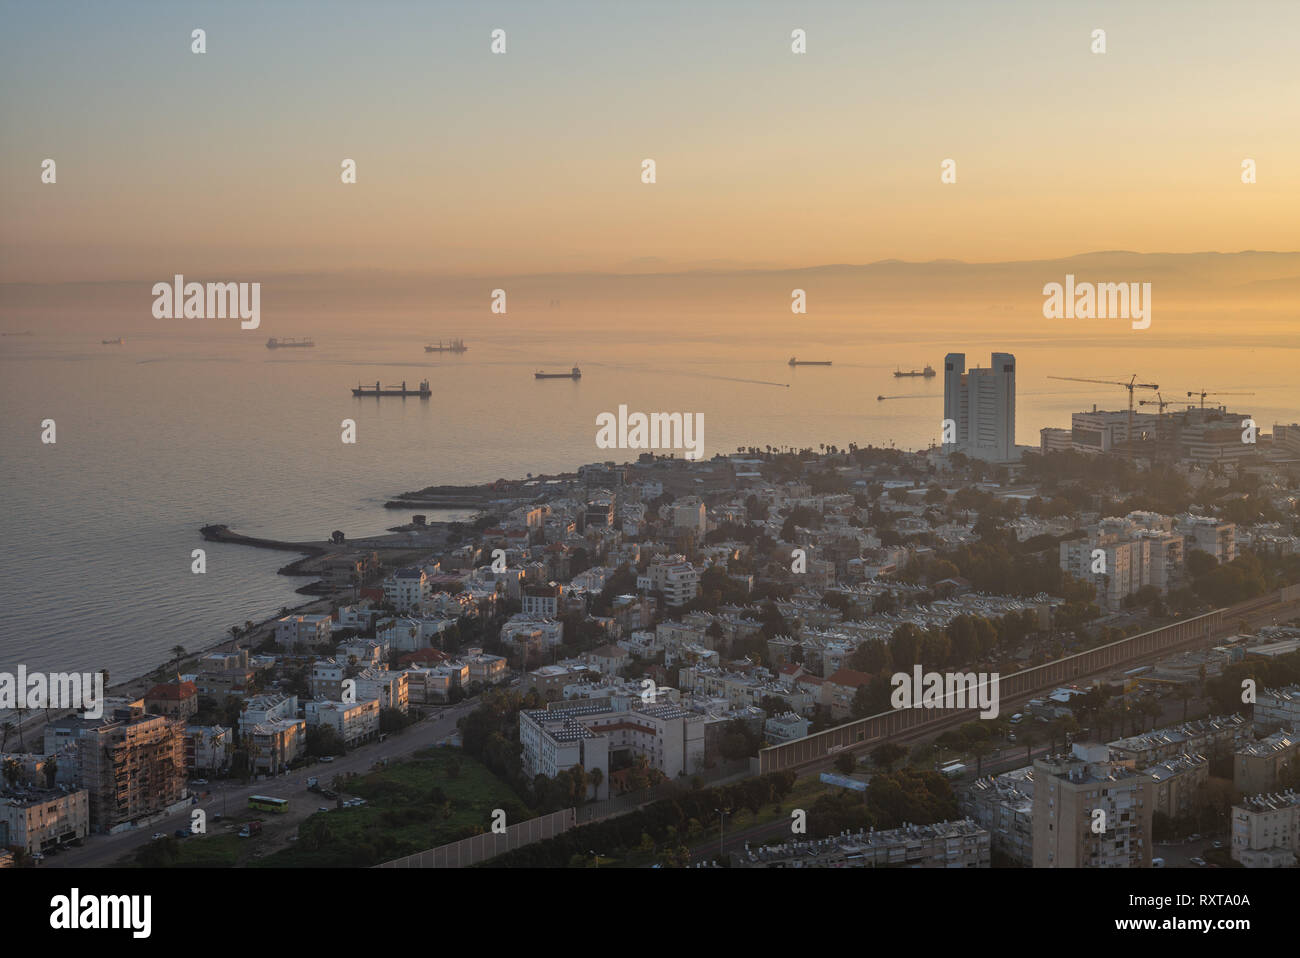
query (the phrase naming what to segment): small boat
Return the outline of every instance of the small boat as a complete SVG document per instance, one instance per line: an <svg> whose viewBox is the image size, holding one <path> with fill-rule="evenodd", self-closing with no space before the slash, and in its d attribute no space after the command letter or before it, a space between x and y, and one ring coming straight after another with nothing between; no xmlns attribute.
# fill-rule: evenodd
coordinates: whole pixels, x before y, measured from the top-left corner
<svg viewBox="0 0 1300 958"><path fill-rule="evenodd" d="M883 395L878 395L877 397L877 401L881 401L887 398Z"/></svg>
<svg viewBox="0 0 1300 958"><path fill-rule="evenodd" d="M359 385L351 391L354 397L413 396L428 399L431 395L431 388L429 380L425 379L420 382L418 389L408 389L405 380L401 384L382 387L378 381L373 387Z"/></svg>
<svg viewBox="0 0 1300 958"><path fill-rule="evenodd" d="M535 374L535 379L568 379L577 380L581 378L581 370L575 365L569 373L547 373L539 370Z"/></svg>
<svg viewBox="0 0 1300 958"><path fill-rule="evenodd" d="M123 336L115 339L105 339L101 341L101 344L106 345L122 345L126 342Z"/></svg>
<svg viewBox="0 0 1300 958"><path fill-rule="evenodd" d="M277 348L310 347L314 347L314 343L310 338L300 339L291 338L279 339L273 337L267 340L266 347L272 349Z"/></svg>
<svg viewBox="0 0 1300 958"><path fill-rule="evenodd" d="M792 367L797 366L832 366L832 361L798 361L794 356L789 360L788 365Z"/></svg>

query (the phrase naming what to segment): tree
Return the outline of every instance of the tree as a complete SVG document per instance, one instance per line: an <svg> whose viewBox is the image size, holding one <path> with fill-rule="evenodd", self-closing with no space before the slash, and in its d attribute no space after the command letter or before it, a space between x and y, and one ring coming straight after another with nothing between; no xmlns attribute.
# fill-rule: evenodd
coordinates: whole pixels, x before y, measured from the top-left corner
<svg viewBox="0 0 1300 958"><path fill-rule="evenodd" d="M904 758L908 752L904 747L891 742L885 742L878 746L870 753L873 764L878 768L887 772L891 771L893 766Z"/></svg>
<svg viewBox="0 0 1300 958"><path fill-rule="evenodd" d="M186 652L185 648L182 645L178 644L172 647L171 650L174 659L179 661L183 657L185 656ZM236 626L231 628L237 628Z"/></svg>

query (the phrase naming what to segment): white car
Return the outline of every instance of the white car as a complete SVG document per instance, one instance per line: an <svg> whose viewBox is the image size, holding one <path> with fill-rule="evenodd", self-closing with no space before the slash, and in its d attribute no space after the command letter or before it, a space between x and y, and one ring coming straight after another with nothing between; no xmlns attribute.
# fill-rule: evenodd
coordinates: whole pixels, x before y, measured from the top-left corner
<svg viewBox="0 0 1300 958"><path fill-rule="evenodd" d="M157 840L162 839L167 837L163 832L157 832L152 835L151 840Z"/></svg>

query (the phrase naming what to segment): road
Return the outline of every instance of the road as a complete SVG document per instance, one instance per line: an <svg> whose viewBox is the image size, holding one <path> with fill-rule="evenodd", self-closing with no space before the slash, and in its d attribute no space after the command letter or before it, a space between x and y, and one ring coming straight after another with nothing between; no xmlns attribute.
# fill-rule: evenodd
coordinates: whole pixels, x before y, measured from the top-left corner
<svg viewBox="0 0 1300 958"><path fill-rule="evenodd" d="M290 810L282 815L259 814L265 823L263 836L258 839L262 851L269 852L286 843L302 821L332 802L306 789L307 778L317 777L326 788L336 775L367 774L381 757L397 760L443 740L456 730L456 721L478 705L477 697L445 708L381 742L367 743L328 763L319 763L259 782L216 781L207 787L212 790L195 805L144 826L113 835L92 834L81 848L67 848L41 862L44 868L78 868L111 866L133 854L158 832L169 835L189 825L191 812L198 807L207 813L209 834L221 832L225 819L248 818L247 797L257 794L290 799ZM222 815L222 820L213 820L216 814Z"/></svg>

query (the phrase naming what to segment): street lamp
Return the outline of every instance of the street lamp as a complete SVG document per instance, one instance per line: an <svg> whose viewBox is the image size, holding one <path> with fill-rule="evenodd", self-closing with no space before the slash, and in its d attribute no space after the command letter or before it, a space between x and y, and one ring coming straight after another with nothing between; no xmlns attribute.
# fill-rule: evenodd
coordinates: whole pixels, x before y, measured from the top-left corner
<svg viewBox="0 0 1300 958"><path fill-rule="evenodd" d="M715 808L715 812L720 816L720 858L725 860L725 817L731 813L731 809L723 810Z"/></svg>

